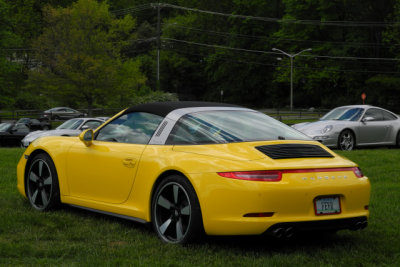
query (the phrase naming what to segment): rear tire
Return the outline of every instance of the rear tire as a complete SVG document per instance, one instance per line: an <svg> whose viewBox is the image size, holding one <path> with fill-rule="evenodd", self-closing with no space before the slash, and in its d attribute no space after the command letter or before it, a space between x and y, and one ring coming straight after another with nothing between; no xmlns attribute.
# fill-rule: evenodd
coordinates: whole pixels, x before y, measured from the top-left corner
<svg viewBox="0 0 400 267"><path fill-rule="evenodd" d="M171 175L164 179L157 187L152 198L152 221L153 227L160 239L167 243L179 244L183 244L195 241L204 233L200 206L195 192L189 181L184 177L180 175Z"/></svg>
<svg viewBox="0 0 400 267"><path fill-rule="evenodd" d="M56 169L52 160L47 154L42 153L35 156L31 162L26 176L26 180L25 184L26 188L26 194L32 207L39 211L47 211L58 206L60 203L60 196L58 178L57 174Z"/></svg>
<svg viewBox="0 0 400 267"><path fill-rule="evenodd" d="M355 147L355 138L353 132L352 132L349 130L345 130L341 132L338 139L338 148L342 150L346 150L349 151L354 149Z"/></svg>

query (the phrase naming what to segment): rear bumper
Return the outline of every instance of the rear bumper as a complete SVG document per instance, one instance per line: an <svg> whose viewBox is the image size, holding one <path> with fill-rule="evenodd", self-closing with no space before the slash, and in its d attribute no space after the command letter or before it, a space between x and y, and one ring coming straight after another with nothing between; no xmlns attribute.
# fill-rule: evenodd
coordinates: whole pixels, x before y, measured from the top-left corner
<svg viewBox="0 0 400 267"><path fill-rule="evenodd" d="M332 231L349 229L350 230L357 230L364 229L368 224L368 218L365 216L358 217L341 219L323 220L319 221L311 221L279 223L274 225L267 229L264 234L273 235L273 236L280 235L284 235L284 233L302 232L317 231Z"/></svg>
<svg viewBox="0 0 400 267"><path fill-rule="evenodd" d="M204 228L207 234L212 235L259 235L283 226L292 227L299 231L305 231L355 229L358 222L366 226L366 221L369 215L368 209L370 192L370 185L367 177L356 178L353 172L295 173L291 173L283 176L282 181L276 182L259 182L235 180L214 176L202 176L200 185L195 184L195 188L205 186L202 190L195 190L199 192L205 192L205 194L199 194L199 200L202 211ZM327 196L337 196L340 200L341 212L337 214L323 215L317 215L315 209L315 199ZM361 224L356 227L361 228Z"/></svg>
<svg viewBox="0 0 400 267"><path fill-rule="evenodd" d="M310 135L310 136L312 139L321 143L328 147L335 148L336 148L338 144L338 140L339 134L337 133L332 133L328 135L324 135L314 136Z"/></svg>

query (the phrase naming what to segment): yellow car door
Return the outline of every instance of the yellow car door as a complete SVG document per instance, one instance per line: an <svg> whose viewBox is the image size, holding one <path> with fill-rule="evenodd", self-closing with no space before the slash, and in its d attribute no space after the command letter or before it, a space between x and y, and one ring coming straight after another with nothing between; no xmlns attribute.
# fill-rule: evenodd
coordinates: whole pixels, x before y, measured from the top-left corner
<svg viewBox="0 0 400 267"><path fill-rule="evenodd" d="M108 142L94 141L92 145L88 147L82 142L78 142L72 146L68 154L67 161L67 173L69 190L71 197L84 198L82 199L91 200L117 204L122 203L128 198L134 180L141 154L146 146L142 144L132 144Z"/></svg>
<svg viewBox="0 0 400 267"><path fill-rule="evenodd" d="M70 196L83 199L117 204L126 201L130 193L135 177L141 155L156 129L163 118L157 115L144 112L133 112L129 113L124 113L100 129L96 131L94 141L88 146L83 142L78 142L71 146L67 158L67 180Z"/></svg>

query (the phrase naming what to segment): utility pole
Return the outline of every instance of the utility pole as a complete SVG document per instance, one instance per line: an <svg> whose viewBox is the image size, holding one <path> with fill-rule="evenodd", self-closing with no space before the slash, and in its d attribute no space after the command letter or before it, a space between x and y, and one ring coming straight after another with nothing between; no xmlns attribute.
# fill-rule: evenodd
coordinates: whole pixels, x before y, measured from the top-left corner
<svg viewBox="0 0 400 267"><path fill-rule="evenodd" d="M304 52L308 51L312 51L312 49L310 48L303 50L295 54L290 54L281 50L276 48L272 48L272 51L277 51L289 57L290 59L290 66L291 64L290 71L290 109L292 112L293 108L293 63L294 58Z"/></svg>

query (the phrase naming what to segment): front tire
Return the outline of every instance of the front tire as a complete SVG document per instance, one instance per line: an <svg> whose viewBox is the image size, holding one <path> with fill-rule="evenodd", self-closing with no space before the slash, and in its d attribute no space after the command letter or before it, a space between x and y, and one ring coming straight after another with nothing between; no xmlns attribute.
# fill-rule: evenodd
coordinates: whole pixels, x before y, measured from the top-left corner
<svg viewBox="0 0 400 267"><path fill-rule="evenodd" d="M50 157L46 154L41 153L35 156L31 162L26 177L26 194L32 207L39 211L47 211L54 208L60 204L60 196L57 172L56 171L54 164Z"/></svg>
<svg viewBox="0 0 400 267"><path fill-rule="evenodd" d="M201 212L199 202L195 192L191 184L185 177L178 175L171 175L162 181L157 187L152 198L152 221L153 227L160 239L168 243L179 244L183 244L195 241L199 237L203 234L203 229Z"/></svg>
<svg viewBox="0 0 400 267"><path fill-rule="evenodd" d="M341 132L338 139L338 148L342 150L346 150L349 151L354 149L355 145L355 138L353 133L349 130L345 130Z"/></svg>

